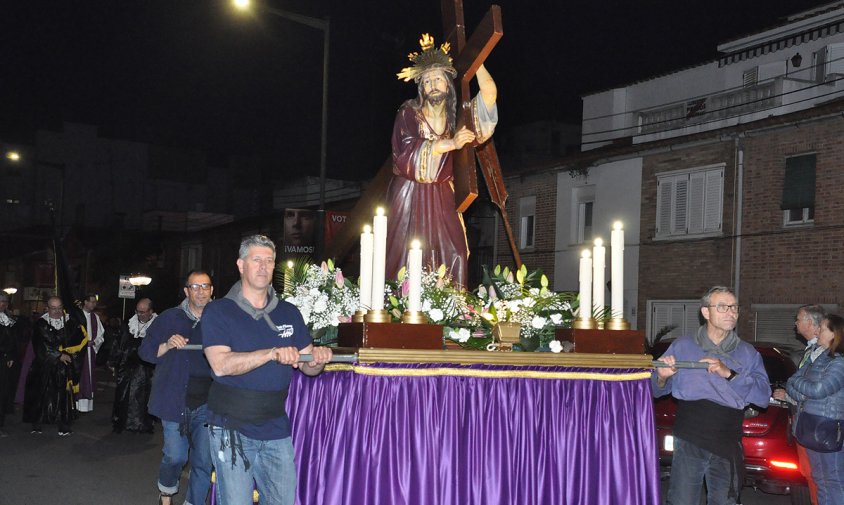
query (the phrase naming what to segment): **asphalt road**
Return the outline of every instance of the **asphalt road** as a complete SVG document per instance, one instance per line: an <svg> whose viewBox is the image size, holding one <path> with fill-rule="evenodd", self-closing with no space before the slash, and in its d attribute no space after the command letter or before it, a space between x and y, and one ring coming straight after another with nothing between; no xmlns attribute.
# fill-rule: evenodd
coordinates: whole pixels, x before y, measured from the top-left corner
<svg viewBox="0 0 844 505"><path fill-rule="evenodd" d="M160 424L153 435L127 433L113 434L111 430L110 417L114 383L108 371L98 368L98 390L95 397L95 408L93 412L80 415L73 427L73 434L68 437L59 437L54 426L45 425L42 435L30 435L30 427L21 423L19 405L15 415L6 416L6 430L10 436L0 439L0 505L153 505L157 503L158 492L156 484L162 444ZM742 505L786 505L790 503L789 497L767 494L746 488L742 494ZM173 503L182 503L185 488L182 484L182 491ZM663 480L661 484L663 496L667 490L668 480Z"/></svg>
<svg viewBox="0 0 844 505"><path fill-rule="evenodd" d="M115 383L107 370L97 369L98 389L95 395L94 412L82 414L72 427L73 435L66 437L59 437L55 426L43 425L43 435L30 434L30 426L22 423L18 404L15 415L7 415L5 431L10 435L0 440L0 505L155 505L158 499L157 476L162 444L160 425L156 425L155 434L111 433L110 416Z"/></svg>

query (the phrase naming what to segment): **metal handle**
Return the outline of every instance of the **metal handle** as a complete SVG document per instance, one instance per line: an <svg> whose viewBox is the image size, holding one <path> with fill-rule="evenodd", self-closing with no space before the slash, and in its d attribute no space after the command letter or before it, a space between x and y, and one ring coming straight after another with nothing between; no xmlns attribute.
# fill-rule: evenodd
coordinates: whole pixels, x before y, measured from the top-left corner
<svg viewBox="0 0 844 505"><path fill-rule="evenodd" d="M673 366L667 364L659 360L655 360L651 362L655 368L665 368L688 369L707 369L710 364L705 362L691 361L676 361Z"/></svg>
<svg viewBox="0 0 844 505"><path fill-rule="evenodd" d="M329 362L336 363L354 363L358 361L358 356L355 352L354 354L334 354ZM204 347L199 344L188 344L180 348L177 350L194 351L201 351ZM299 354L299 362L310 362L314 360L311 354Z"/></svg>

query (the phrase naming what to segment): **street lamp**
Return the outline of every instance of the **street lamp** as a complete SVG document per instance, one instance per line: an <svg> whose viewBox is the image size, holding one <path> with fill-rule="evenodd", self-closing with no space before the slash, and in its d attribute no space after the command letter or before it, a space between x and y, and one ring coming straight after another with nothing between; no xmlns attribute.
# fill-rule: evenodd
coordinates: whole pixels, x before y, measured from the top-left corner
<svg viewBox="0 0 844 505"><path fill-rule="evenodd" d="M130 284L136 287L149 285L152 279L148 276L139 273L134 275L130 276L129 280Z"/></svg>
<svg viewBox="0 0 844 505"><path fill-rule="evenodd" d="M326 162L327 138L328 106L329 49L330 25L328 18L322 19L303 15L267 6L262 3L258 8L260 11L267 12L276 16L323 31L324 35L323 52L323 74L322 97L321 136L320 161L320 184L319 207L320 212L324 212L325 206ZM233 0L233 5L239 10L250 10L250 0Z"/></svg>

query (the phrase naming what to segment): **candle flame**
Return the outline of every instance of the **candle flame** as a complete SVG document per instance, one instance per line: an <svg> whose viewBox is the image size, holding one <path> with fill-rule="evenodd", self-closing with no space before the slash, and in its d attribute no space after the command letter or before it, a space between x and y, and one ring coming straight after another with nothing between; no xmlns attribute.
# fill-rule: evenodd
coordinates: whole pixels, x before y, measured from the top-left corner
<svg viewBox="0 0 844 505"><path fill-rule="evenodd" d="M376 210L376 215L379 216L383 216L385 212L384 209L385 208L379 207Z"/></svg>
<svg viewBox="0 0 844 505"><path fill-rule="evenodd" d="M603 244L603 242L601 238L596 238L594 242L594 245L597 247L601 247Z"/></svg>
<svg viewBox="0 0 844 505"><path fill-rule="evenodd" d="M623 225L621 221L615 221L613 225L613 229L616 230L621 230L623 229Z"/></svg>
<svg viewBox="0 0 844 505"><path fill-rule="evenodd" d="M414 249L420 249L421 247L421 243L418 239L414 239L411 243L411 248Z"/></svg>
<svg viewBox="0 0 844 505"><path fill-rule="evenodd" d="M291 260L290 259L287 263L287 267L288 269L292 269L294 265L294 262Z"/></svg>
<svg viewBox="0 0 844 505"><path fill-rule="evenodd" d="M372 231L372 229L370 225L365 225L363 228L363 232L366 233L371 233Z"/></svg>
<svg viewBox="0 0 844 505"><path fill-rule="evenodd" d="M584 258L590 258L591 256L591 252L588 250L583 250L581 254L581 257Z"/></svg>

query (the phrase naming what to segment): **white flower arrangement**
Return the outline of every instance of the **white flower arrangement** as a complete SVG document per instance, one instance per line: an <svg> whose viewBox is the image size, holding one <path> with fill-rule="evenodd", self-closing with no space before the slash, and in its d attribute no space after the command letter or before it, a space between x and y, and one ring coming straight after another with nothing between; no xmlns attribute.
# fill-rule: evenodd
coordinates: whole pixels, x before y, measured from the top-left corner
<svg viewBox="0 0 844 505"><path fill-rule="evenodd" d="M565 293L556 293L548 289L548 280L546 276L538 272L529 273L524 265L514 273L507 268L496 267L491 274L486 272L484 283L478 287L477 294L481 307L481 318L491 326L499 322L515 322L521 326L521 336L527 339L538 338L540 344L549 344L553 339L556 328L568 326L573 318L571 302L575 296Z"/></svg>
<svg viewBox="0 0 844 505"><path fill-rule="evenodd" d="M356 286L344 278L341 269L334 267L333 262L329 261L318 265L307 265L299 275L294 275L293 283L285 300L296 306L300 311L307 326L314 333L326 328L335 327L341 322L349 322L353 313L357 310L359 301L359 292Z"/></svg>

